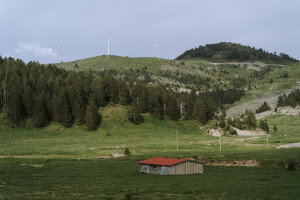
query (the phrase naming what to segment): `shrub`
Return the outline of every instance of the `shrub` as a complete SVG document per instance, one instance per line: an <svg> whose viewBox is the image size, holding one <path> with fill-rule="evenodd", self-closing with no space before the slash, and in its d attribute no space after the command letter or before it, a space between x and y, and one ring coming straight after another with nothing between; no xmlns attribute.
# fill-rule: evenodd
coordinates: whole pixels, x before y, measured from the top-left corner
<svg viewBox="0 0 300 200"><path fill-rule="evenodd" d="M274 125L273 130L276 132L278 130L276 126L277 125Z"/></svg>
<svg viewBox="0 0 300 200"><path fill-rule="evenodd" d="M130 152L127 146L124 152L125 155L130 155Z"/></svg>
<svg viewBox="0 0 300 200"><path fill-rule="evenodd" d="M237 135L237 131L233 129L231 129L230 132L231 135Z"/></svg>
<svg viewBox="0 0 300 200"><path fill-rule="evenodd" d="M291 171L295 170L295 168L297 164L298 163L294 160L296 159L289 159L287 162L287 169Z"/></svg>

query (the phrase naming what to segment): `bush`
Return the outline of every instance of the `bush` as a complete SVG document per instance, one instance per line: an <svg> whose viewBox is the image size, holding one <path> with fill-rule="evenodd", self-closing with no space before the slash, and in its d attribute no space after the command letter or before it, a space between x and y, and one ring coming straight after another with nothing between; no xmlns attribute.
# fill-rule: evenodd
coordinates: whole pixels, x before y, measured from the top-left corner
<svg viewBox="0 0 300 200"><path fill-rule="evenodd" d="M233 129L231 129L230 132L231 135L237 135L237 131Z"/></svg>
<svg viewBox="0 0 300 200"><path fill-rule="evenodd" d="M124 152L125 155L130 155L130 152L127 146Z"/></svg>
<svg viewBox="0 0 300 200"><path fill-rule="evenodd" d="M298 163L294 160L296 159L289 159L287 162L287 169L291 171L295 170L295 168L297 164Z"/></svg>

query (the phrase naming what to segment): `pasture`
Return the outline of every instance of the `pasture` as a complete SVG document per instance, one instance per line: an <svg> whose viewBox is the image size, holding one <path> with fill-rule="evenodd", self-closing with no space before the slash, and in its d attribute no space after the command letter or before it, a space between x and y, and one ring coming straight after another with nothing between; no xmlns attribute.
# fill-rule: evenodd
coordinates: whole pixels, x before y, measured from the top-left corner
<svg viewBox="0 0 300 200"><path fill-rule="evenodd" d="M0 199L297 199L300 194L300 185L298 181L300 177L299 167L294 171L288 171L285 166L288 159L295 159L299 164L300 160L300 148L282 149L276 149L278 145L300 141L300 133L298 127L300 123L299 116L291 116L279 115L267 117L270 128L276 123L278 132L271 131L269 139L269 149L266 149L266 136L257 137L227 136L222 137L222 151L219 151L219 138L204 134L206 128L213 127L213 121L204 126L195 121L171 121L166 117L161 121L149 115L144 115L145 123L138 125L132 125L126 118L126 107L110 103L107 107L99 109L103 120L98 130L94 132L87 131L85 127L74 127L67 129L55 123L41 129L31 128L29 121L21 128L9 128L0 123ZM154 156L171 157L185 157L194 158L199 161L217 161L256 160L260 162L261 167L205 166L203 174L176 176L163 176L143 174L139 174L137 162ZM128 147L132 155L115 158L109 158L113 154L123 154L126 147ZM178 134L179 151L176 151L176 129Z"/></svg>

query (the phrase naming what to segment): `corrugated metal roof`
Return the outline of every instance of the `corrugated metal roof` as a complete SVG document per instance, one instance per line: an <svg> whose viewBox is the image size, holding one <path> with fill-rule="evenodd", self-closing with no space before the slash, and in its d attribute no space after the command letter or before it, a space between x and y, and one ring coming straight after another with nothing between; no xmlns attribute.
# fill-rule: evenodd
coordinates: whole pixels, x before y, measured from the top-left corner
<svg viewBox="0 0 300 200"><path fill-rule="evenodd" d="M180 159L168 158L158 157L154 157L143 161L140 161L139 164L146 164L155 165L170 166L183 162L187 161L187 159Z"/></svg>

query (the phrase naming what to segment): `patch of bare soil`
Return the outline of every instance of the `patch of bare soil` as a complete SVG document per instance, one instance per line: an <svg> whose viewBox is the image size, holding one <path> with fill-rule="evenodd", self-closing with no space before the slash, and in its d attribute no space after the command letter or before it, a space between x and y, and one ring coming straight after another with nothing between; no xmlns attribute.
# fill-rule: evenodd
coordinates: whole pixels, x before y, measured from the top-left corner
<svg viewBox="0 0 300 200"><path fill-rule="evenodd" d="M233 129L236 130L237 134L237 135L242 136L253 136L264 135L267 134L263 131L259 131L257 130L253 131L245 130L241 130L237 128L234 127Z"/></svg>
<svg viewBox="0 0 300 200"><path fill-rule="evenodd" d="M209 129L205 131L205 133L211 135L215 137L219 137L224 134L222 130L218 129Z"/></svg>
<svg viewBox="0 0 300 200"><path fill-rule="evenodd" d="M204 160L201 162L205 164L203 165L220 166L237 166L252 167L256 167L260 166L260 162L256 160L241 160L225 161L208 160Z"/></svg>
<svg viewBox="0 0 300 200"><path fill-rule="evenodd" d="M95 158L100 159L107 159L117 157L122 157L125 155L117 153L112 153L114 154L106 155L100 155Z"/></svg>
<svg viewBox="0 0 300 200"><path fill-rule="evenodd" d="M276 149L287 148L299 148L300 146L300 142L298 143L292 143L278 146L277 148L276 146Z"/></svg>
<svg viewBox="0 0 300 200"><path fill-rule="evenodd" d="M26 164L22 164L20 165L25 166L38 167L43 167L43 165L36 165Z"/></svg>

